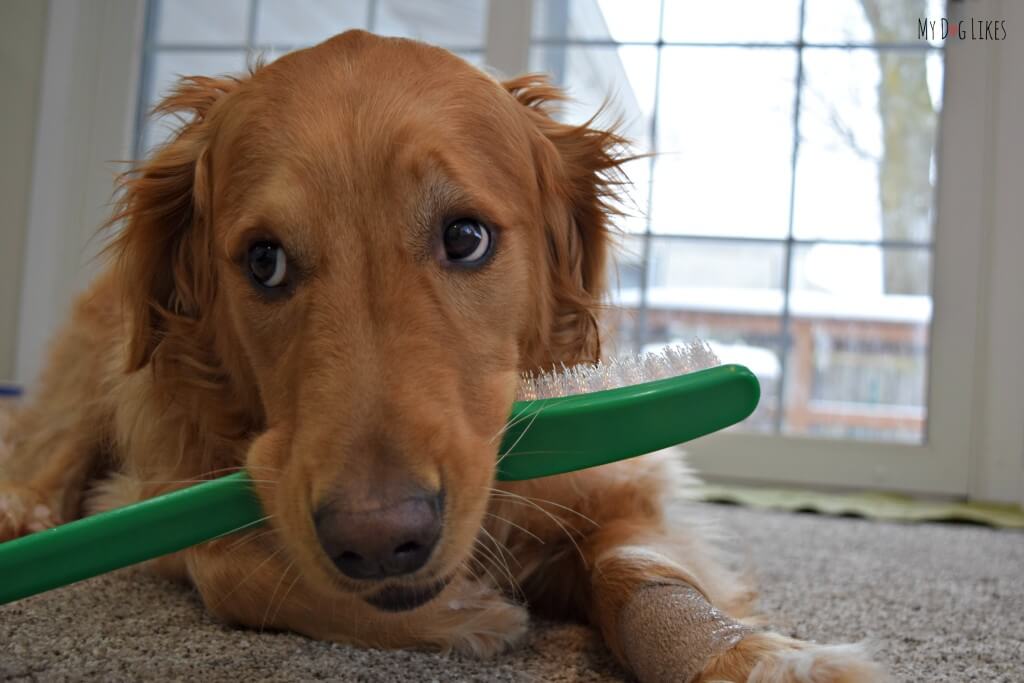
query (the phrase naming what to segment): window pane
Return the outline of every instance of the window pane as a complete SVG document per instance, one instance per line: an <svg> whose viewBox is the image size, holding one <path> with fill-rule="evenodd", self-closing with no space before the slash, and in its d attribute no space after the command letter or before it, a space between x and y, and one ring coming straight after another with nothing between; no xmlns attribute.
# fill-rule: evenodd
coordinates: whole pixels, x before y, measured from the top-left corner
<svg viewBox="0 0 1024 683"><path fill-rule="evenodd" d="M258 45L273 47L301 47L316 44L336 34L352 28L366 28L368 24L368 0L346 0L342 2L335 0L262 0L258 3L259 13L256 31L256 41Z"/></svg>
<svg viewBox="0 0 1024 683"><path fill-rule="evenodd" d="M449 2L423 2L419 0L376 0L376 14L372 28L378 34L414 38L450 49L463 48L482 49L485 43L487 8L487 0L453 0Z"/></svg>
<svg viewBox="0 0 1024 683"><path fill-rule="evenodd" d="M533 13L533 35L535 39L613 40L619 42L657 42L660 0L634 0L627 2L614 0L534 0Z"/></svg>
<svg viewBox="0 0 1024 683"><path fill-rule="evenodd" d="M652 227L658 233L785 238L788 230L789 198L793 137L793 104L795 92L796 50L786 49L687 48L664 48L658 111L658 155L654 168Z"/></svg>
<svg viewBox="0 0 1024 683"><path fill-rule="evenodd" d="M715 43L723 42L732 43L744 42L765 43L796 43L799 27L799 0L730 0L726 2L710 2L706 0L666 0L664 12L664 41L675 42Z"/></svg>
<svg viewBox="0 0 1024 683"><path fill-rule="evenodd" d="M156 13L157 39L160 44L219 45L246 45L250 0L223 0L215 2L208 0L157 0Z"/></svg>
<svg viewBox="0 0 1024 683"><path fill-rule="evenodd" d="M794 235L800 238L817 238L929 242L931 238L935 149L940 95L932 90L935 66L941 71L941 56L929 51L855 49L851 50L807 49L804 56L804 82L800 123L801 142L798 156L794 211Z"/></svg>
<svg viewBox="0 0 1024 683"><path fill-rule="evenodd" d="M804 41L815 43L908 43L919 41L919 20L924 19L938 20L946 16L943 0L806 0L804 31ZM933 44L940 45L942 41L937 39Z"/></svg>
<svg viewBox="0 0 1024 683"><path fill-rule="evenodd" d="M928 338L931 315L930 281L930 252L925 249L892 249L839 245L800 246L794 251L790 304L790 349L787 369L784 431L792 434L920 443L925 435Z"/></svg>
<svg viewBox="0 0 1024 683"><path fill-rule="evenodd" d="M652 238L648 271L648 289L647 300L651 306L752 315L778 315L782 312L783 296L784 245L673 238ZM623 302L631 301L624 296Z"/></svg>
<svg viewBox="0 0 1024 683"><path fill-rule="evenodd" d="M813 310L825 311L825 308L814 309L815 302L832 306L843 304L844 315L896 315L898 311L926 322L930 314L930 251L924 247L884 249L876 246L856 246L837 244L797 245L794 250L791 271L792 307L795 312L798 302L809 302ZM913 300L900 299L909 295Z"/></svg>

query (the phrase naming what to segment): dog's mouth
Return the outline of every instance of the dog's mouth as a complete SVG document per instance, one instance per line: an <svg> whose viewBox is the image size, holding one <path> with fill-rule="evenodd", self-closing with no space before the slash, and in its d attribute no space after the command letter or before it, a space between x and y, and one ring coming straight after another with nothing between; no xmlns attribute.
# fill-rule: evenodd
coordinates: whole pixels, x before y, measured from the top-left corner
<svg viewBox="0 0 1024 683"><path fill-rule="evenodd" d="M429 602L439 595L451 580L451 576L423 585L408 586L398 585L389 585L365 598L366 602L383 611L390 612L400 612L412 610Z"/></svg>

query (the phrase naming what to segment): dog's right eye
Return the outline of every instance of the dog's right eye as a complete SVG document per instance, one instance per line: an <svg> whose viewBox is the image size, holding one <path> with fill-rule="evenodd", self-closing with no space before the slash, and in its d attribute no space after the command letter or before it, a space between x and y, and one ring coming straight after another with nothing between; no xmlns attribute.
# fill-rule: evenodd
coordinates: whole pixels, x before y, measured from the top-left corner
<svg viewBox="0 0 1024 683"><path fill-rule="evenodd" d="M271 242L257 242L250 247L248 253L248 265L251 276L259 285L268 288L276 288L284 285L287 273L287 258L283 248L278 244Z"/></svg>

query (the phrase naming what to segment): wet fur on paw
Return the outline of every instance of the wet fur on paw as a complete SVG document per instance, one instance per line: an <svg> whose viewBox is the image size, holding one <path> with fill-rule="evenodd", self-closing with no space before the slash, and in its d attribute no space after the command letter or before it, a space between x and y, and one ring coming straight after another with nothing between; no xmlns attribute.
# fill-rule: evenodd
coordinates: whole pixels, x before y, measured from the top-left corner
<svg viewBox="0 0 1024 683"><path fill-rule="evenodd" d="M703 683L719 682L752 683L886 683L892 680L878 664L872 661L870 652L864 644L822 645L796 640L773 633L758 633L747 637L731 650L717 657L697 680Z"/></svg>
<svg viewBox="0 0 1024 683"><path fill-rule="evenodd" d="M443 650L452 650L464 655L485 659L504 652L520 642L528 630L529 616L526 608L510 601L499 593L481 585L468 582L442 598L445 602L443 612L437 616L430 633L423 634L426 640L434 642Z"/></svg>

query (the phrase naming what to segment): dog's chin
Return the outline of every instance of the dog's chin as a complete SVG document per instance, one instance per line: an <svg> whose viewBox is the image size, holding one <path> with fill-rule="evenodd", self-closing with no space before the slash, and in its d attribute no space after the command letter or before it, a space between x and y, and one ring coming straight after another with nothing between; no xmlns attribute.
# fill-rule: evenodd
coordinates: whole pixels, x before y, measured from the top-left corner
<svg viewBox="0 0 1024 683"><path fill-rule="evenodd" d="M395 613L409 611L427 604L439 595L449 583L452 577L448 577L434 580L426 583L411 585L393 584L387 585L363 598L366 602L382 611Z"/></svg>

